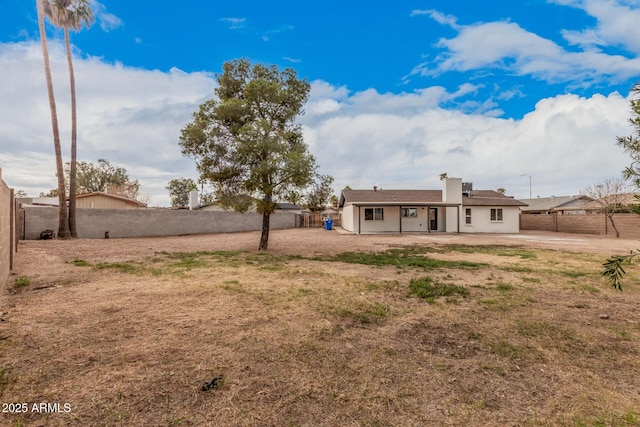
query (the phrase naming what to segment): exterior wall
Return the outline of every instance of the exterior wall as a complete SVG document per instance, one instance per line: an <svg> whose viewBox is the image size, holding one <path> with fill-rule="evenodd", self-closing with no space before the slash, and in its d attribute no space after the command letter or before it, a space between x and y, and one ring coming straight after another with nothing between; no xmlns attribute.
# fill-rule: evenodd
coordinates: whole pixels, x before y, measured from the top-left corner
<svg viewBox="0 0 640 427"><path fill-rule="evenodd" d="M360 207L360 224L361 228L360 233L376 233L391 232L400 233L400 208L397 206L379 206L384 209L383 214L384 219L380 221L372 220L365 220L365 209L371 208L375 209L377 207Z"/></svg>
<svg viewBox="0 0 640 427"><path fill-rule="evenodd" d="M445 229L446 216L444 208L437 208L437 229L430 229L429 208L422 206L401 206L404 208L413 208L417 209L417 217L402 217L401 222L402 232L417 232L440 231L444 231ZM385 220L386 218L386 210L385 212Z"/></svg>
<svg viewBox="0 0 640 427"><path fill-rule="evenodd" d="M462 178L447 178L443 180L442 201L446 203L462 204ZM446 224L445 232L453 232L464 231L464 230L461 224L460 229L458 231L458 218L460 218L461 223L464 224L463 211L461 207L448 207L446 210L445 224Z"/></svg>
<svg viewBox="0 0 640 427"><path fill-rule="evenodd" d="M15 237L15 209L13 199L13 192L2 179L2 172L0 168L0 286L4 284L8 277L13 266L13 257L17 247Z"/></svg>
<svg viewBox="0 0 640 427"><path fill-rule="evenodd" d="M145 237L250 231L260 230L262 226L262 215L250 212L245 213L231 212L176 210L160 210L144 209L128 210L106 209L77 209L78 234L80 238L103 238L108 230L110 238ZM48 229L56 229L58 208L29 206L24 206L24 229L20 237L27 240L38 239L41 231ZM296 223L296 215L291 213L281 213L275 212L270 219L270 229L277 229L295 228Z"/></svg>
<svg viewBox="0 0 640 427"><path fill-rule="evenodd" d="M572 215L553 214L549 215L541 215L521 214L521 226L523 230L529 230L552 231L570 233L604 235L615 236L615 231L611 225L610 221L602 214ZM620 237L633 239L640 238L640 215L634 214L615 214L614 221L620 233Z"/></svg>
<svg viewBox="0 0 640 427"><path fill-rule="evenodd" d="M466 224L465 215L461 216L461 232L470 233L519 233L520 226L519 221L519 207L495 206L463 206L463 213L465 213L465 209L471 208L471 224ZM503 221L491 221L491 209L503 209Z"/></svg>
<svg viewBox="0 0 640 427"><path fill-rule="evenodd" d="M94 196L81 197L76 199L76 205L78 209L136 209L140 208L136 204L100 195L92 195Z"/></svg>
<svg viewBox="0 0 640 427"><path fill-rule="evenodd" d="M347 205L343 207L341 214L341 226L344 230L352 232L356 232L357 224L353 222L356 217L357 208L352 205Z"/></svg>

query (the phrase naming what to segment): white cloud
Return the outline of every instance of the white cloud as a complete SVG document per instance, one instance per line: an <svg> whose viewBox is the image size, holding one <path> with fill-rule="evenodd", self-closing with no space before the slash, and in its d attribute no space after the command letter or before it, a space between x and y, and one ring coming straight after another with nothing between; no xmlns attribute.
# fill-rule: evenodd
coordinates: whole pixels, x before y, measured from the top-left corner
<svg viewBox="0 0 640 427"><path fill-rule="evenodd" d="M229 29L233 29L232 30L245 28L246 20L246 18L228 17L230 18L222 18L219 20L228 24Z"/></svg>
<svg viewBox="0 0 640 427"><path fill-rule="evenodd" d="M188 122L200 103L213 95L215 83L212 76L205 73L185 73L177 69L166 72L130 68L119 64L107 64L97 58L75 59L78 111L78 159L95 162L99 158L106 158L115 164L125 167L132 178L140 179L144 192L153 194L152 204L168 204L168 196L164 187L170 179L185 176L196 177L193 162L181 155L178 143L180 129ZM0 165L3 169L5 180L13 186L34 195L55 187L55 168L50 117L40 47L39 43L0 44L0 78L5 81L12 81L12 85L3 85L0 91L0 114L3 118L0 128ZM52 68L64 157L67 162L70 136L68 74L63 46L57 43L50 43Z"/></svg>
<svg viewBox="0 0 640 427"><path fill-rule="evenodd" d="M504 186L512 196L528 197L528 181L519 177L523 172L532 176L534 194L543 196L573 194L604 177L618 174L629 159L615 146L615 137L630 132L627 122L629 111L628 100L617 93L583 98L573 95L562 95L540 101L534 110L520 120L509 120L448 110L432 104L425 108L416 108L415 100L418 94L382 95L371 91L333 100L341 105L341 109L325 113L320 117L304 117L305 136L324 171L335 175L337 189L349 184L353 188L371 188L374 184L386 188L440 188L438 176L442 171L474 182L477 188L495 189ZM455 96L440 90L439 100Z"/></svg>
<svg viewBox="0 0 640 427"><path fill-rule="evenodd" d="M509 195L528 197L528 180L520 177L524 172L532 176L534 194L541 196L571 194L605 177L618 174L629 161L615 143L615 136L632 133L626 121L630 114L628 100L617 93L583 98L569 94L543 99L520 120L494 118L495 104L491 99L467 106L466 110L450 110L443 107L476 90L477 86L466 84L451 91L435 86L408 93L380 93L372 89L357 92L322 81L314 81L306 113L301 119L306 142L318 160L320 171L334 176L336 190L348 185L354 188L440 188L438 176L442 171L475 183L476 188L507 188ZM186 73L176 69L165 72L132 68L119 64L108 64L97 58L76 58L79 122L79 159L91 161L104 158L127 169L131 177L140 179L143 192L153 195L151 205L169 205L169 198L165 186L171 178L197 177L193 162L181 155L178 143L180 129L188 122L200 103L212 96L215 82L211 75L203 73ZM0 44L0 78L13 84L0 86L0 164L5 182L34 196L56 186L50 121L40 46L34 42ZM64 155L68 160L69 112L67 72L63 48L59 43L51 43L51 54Z"/></svg>
<svg viewBox="0 0 640 427"><path fill-rule="evenodd" d="M94 0L92 4L93 8L94 15L102 30L106 32L116 29L120 27L124 26L124 22L120 18L113 14L107 12L106 8L103 4L99 2Z"/></svg>
<svg viewBox="0 0 640 427"><path fill-rule="evenodd" d="M579 31L565 30L562 35L571 43L587 47L620 46L636 54L640 53L640 16L640 3L636 1L606 0L549 0L555 3L580 9L596 19L597 23L595 27Z"/></svg>
<svg viewBox="0 0 640 427"><path fill-rule="evenodd" d="M414 17L415 16L426 15L430 17L435 21L443 25L447 25L454 29L458 29L462 28L457 24L457 17L450 15L446 15L436 10L413 10L410 16Z"/></svg>
<svg viewBox="0 0 640 427"><path fill-rule="evenodd" d="M511 22L491 22L457 27L459 33L451 39L441 38L436 45L442 49L442 53L436 58L415 67L411 74L437 76L450 71L469 71L493 69L505 70L516 75L529 75L536 79L553 83L570 83L574 85L585 85L595 82L607 81L620 82L637 75L637 71L640 67L640 59L607 54L595 49L589 49L579 52L568 51L553 41L534 34ZM604 37L605 31L587 32L579 35L568 31L564 32L566 38L577 44L584 44L591 40ZM438 22L442 21L433 12L429 15ZM622 42L623 38L612 35L612 39ZM640 35L640 30L635 30L634 34Z"/></svg>

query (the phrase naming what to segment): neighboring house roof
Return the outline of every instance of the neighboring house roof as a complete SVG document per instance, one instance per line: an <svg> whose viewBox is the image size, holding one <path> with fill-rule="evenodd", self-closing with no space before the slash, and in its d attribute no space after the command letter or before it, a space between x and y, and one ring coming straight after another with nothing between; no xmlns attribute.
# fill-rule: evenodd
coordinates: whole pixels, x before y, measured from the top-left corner
<svg viewBox="0 0 640 427"><path fill-rule="evenodd" d="M590 202L592 199L587 196L582 195L570 196L549 197L529 199L520 199L529 206L521 208L523 212L534 211L551 211L554 209L582 206Z"/></svg>
<svg viewBox="0 0 640 427"><path fill-rule="evenodd" d="M608 196L604 198L606 204L624 206L632 206L640 204L640 199L637 198L635 193L622 193ZM572 211L576 210L593 211L598 211L603 209L603 204L597 200L595 200L588 198L588 201L582 205L555 209L553 210Z"/></svg>
<svg viewBox="0 0 640 427"><path fill-rule="evenodd" d="M337 208L331 207L327 209L326 209L320 213L323 215L327 215L338 214L339 212Z"/></svg>
<svg viewBox="0 0 640 427"><path fill-rule="evenodd" d="M447 203L442 202L442 190L343 190L341 197L339 207L343 207L347 203L362 205L397 205L401 203L408 205L447 205ZM521 201L491 190L477 190L463 196L462 201L462 206L527 206ZM457 205L449 203L448 205Z"/></svg>
<svg viewBox="0 0 640 427"><path fill-rule="evenodd" d="M301 211L306 209L295 204L291 203L281 202L283 203L278 203L277 209L282 210L294 210Z"/></svg>
<svg viewBox="0 0 640 427"><path fill-rule="evenodd" d="M463 195L462 202L462 206L527 206L527 204L520 200L514 199L514 198L492 190L475 190L468 193L468 195Z"/></svg>
<svg viewBox="0 0 640 427"><path fill-rule="evenodd" d="M134 204L140 207L146 207L146 204L133 199L128 198L121 196L111 194L102 192L92 192L90 193L78 194L75 199L87 198L92 197L96 197L100 196L114 199L123 201L129 203ZM67 201L70 199L67 197Z"/></svg>

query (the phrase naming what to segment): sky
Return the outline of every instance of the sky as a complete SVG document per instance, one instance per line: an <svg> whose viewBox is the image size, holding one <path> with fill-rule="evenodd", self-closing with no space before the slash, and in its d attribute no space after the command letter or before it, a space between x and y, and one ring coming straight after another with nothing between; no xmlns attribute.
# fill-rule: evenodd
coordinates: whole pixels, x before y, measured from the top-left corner
<svg viewBox="0 0 640 427"><path fill-rule="evenodd" d="M315 2L271 1L216 2L196 0L186 2L104 0L92 2L96 20L91 27L71 34L78 100L78 160L94 162L102 158L125 168L154 206L169 206L168 181L177 178L198 178L194 162L180 153L179 134L202 102L214 97L217 76L224 62L241 58L285 69L289 67L311 83L311 96L299 121L309 150L316 158L320 173L333 175L336 195L347 185L355 189L439 189L441 172L473 183L473 189L507 189L507 194L519 198L573 195L610 177L617 177L631 159L616 146L616 137L631 134L630 91L640 76L640 0L505 0L452 2L448 0L377 2L355 0ZM56 187L54 151L49 108L34 0L2 0L0 6L0 166L5 183L32 196ZM64 157L69 161L70 111L68 73L62 32L49 25L47 31Z"/></svg>

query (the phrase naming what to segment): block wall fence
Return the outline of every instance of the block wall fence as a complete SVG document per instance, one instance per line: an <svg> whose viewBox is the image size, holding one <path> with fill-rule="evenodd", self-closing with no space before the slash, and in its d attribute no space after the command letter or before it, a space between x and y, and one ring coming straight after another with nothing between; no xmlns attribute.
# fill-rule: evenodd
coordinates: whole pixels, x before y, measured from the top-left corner
<svg viewBox="0 0 640 427"><path fill-rule="evenodd" d="M14 256L17 249L16 222L15 216L16 212L13 189L9 188L2 178L2 171L0 168L0 285L5 283L13 267Z"/></svg>
<svg viewBox="0 0 640 427"><path fill-rule="evenodd" d="M522 231L531 230L549 231L571 233L615 236L615 232L608 218L603 214L581 215L553 214L547 215L520 214L520 227ZM640 238L640 215L634 214L616 214L613 218L622 238L631 239Z"/></svg>
<svg viewBox="0 0 640 427"><path fill-rule="evenodd" d="M262 215L254 212L215 211L152 209L126 210L109 209L77 209L78 238L104 238L107 231L110 238L151 237L250 231L262 230ZM55 207L27 206L20 209L18 226L20 239L29 240L38 239L42 231L49 229L57 231L58 221L58 209ZM287 212L275 212L270 219L270 229L296 228L296 214Z"/></svg>

